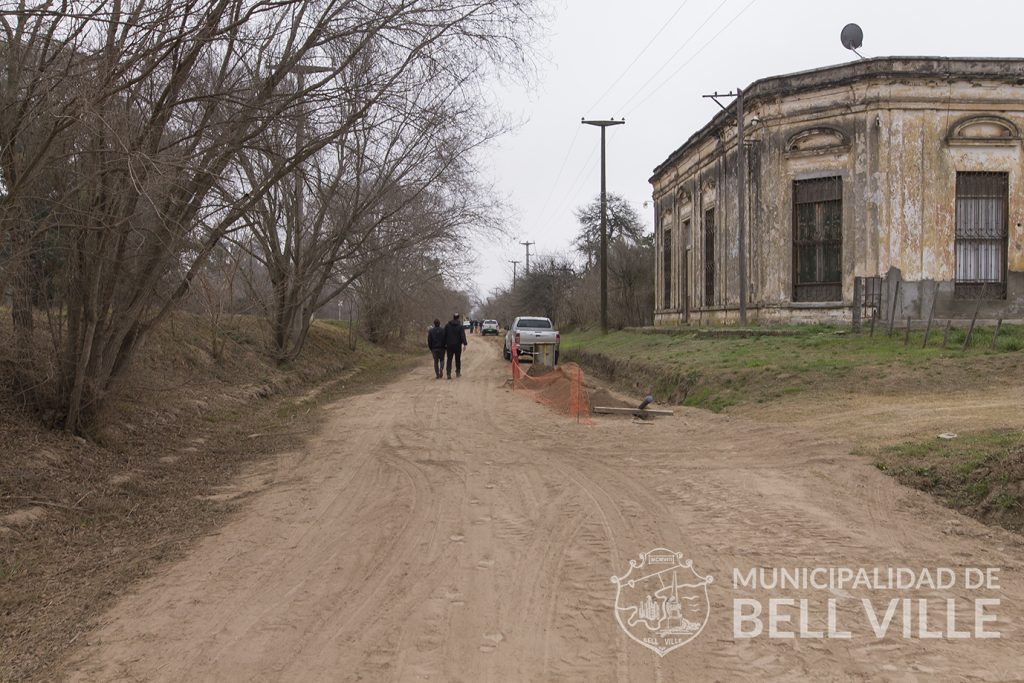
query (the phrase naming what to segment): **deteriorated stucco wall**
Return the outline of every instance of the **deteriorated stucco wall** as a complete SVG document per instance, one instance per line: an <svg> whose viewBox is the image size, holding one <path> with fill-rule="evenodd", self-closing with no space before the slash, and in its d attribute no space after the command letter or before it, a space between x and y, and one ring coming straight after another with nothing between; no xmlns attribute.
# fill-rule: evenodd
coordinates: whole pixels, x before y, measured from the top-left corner
<svg viewBox="0 0 1024 683"><path fill-rule="evenodd" d="M1024 130L1024 66L1023 60L1001 60L997 65L999 74L913 73L908 76L875 75L858 79L838 78L833 85L816 83L812 90L799 91L799 80L791 76L784 92L751 86L745 116L748 151L748 266L750 314L752 318L805 320L849 317L855 276L885 276L894 267L906 282L897 316L925 316L935 292L937 317L970 316L976 303L953 299L956 172L996 171L1009 173L1009 190L1007 299L982 302L982 317L1024 318L1024 187L1020 130ZM735 124L722 115L657 170L653 180L656 213L656 322L662 324L735 319L738 298ZM792 187L795 180L839 175L843 181L842 302L805 304L792 303ZM715 293L711 306L704 303L703 216L712 207L716 218ZM672 301L663 300L663 229L672 229ZM689 234L680 239L684 220L690 220Z"/></svg>

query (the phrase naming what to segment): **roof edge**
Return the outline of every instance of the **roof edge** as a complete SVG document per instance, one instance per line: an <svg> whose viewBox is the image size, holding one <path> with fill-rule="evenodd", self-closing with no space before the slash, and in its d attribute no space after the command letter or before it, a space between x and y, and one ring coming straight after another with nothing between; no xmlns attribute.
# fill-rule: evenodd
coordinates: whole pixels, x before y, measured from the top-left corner
<svg viewBox="0 0 1024 683"><path fill-rule="evenodd" d="M877 57L757 79L744 89L744 98L747 103L775 96L782 96L876 78L891 77L944 78L984 77L1024 84L1024 58L903 57ZM649 182L653 183L667 168L684 155L694 146L704 140L734 114L736 104L734 100L653 169Z"/></svg>

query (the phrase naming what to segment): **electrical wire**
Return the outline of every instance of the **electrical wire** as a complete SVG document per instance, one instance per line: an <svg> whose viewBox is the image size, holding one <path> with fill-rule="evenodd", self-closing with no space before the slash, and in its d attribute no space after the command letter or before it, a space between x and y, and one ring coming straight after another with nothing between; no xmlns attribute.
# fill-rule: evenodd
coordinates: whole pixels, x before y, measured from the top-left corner
<svg viewBox="0 0 1024 683"><path fill-rule="evenodd" d="M650 38L646 44L629 64L586 111L591 111L595 110L597 106L621 80L653 44L656 39L664 32L676 17L688 3L690 0L684 0L671 16L666 20L655 34Z"/></svg>
<svg viewBox="0 0 1024 683"><path fill-rule="evenodd" d="M574 178L568 190L565 192L563 200L550 212L541 216L542 223L547 221L548 216L556 216L562 212L566 205L571 199L580 183L581 179L585 176L586 172L591 169L594 158L597 152L596 146L586 159Z"/></svg>
<svg viewBox="0 0 1024 683"><path fill-rule="evenodd" d="M689 64L698 56L716 39L748 10L752 6L759 0L750 0L750 2L745 6L728 22L681 65L645 97L636 104L635 107L641 106L655 94L659 92Z"/></svg>
<svg viewBox="0 0 1024 683"><path fill-rule="evenodd" d="M596 145L587 159L584 163L566 194L564 200L557 207L553 214L555 217L559 214L572 202L577 191L582 189L583 185L582 181L599 165L598 159L595 158L600 148L600 145ZM609 141L613 141L618 130L613 127L608 132Z"/></svg>
<svg viewBox="0 0 1024 683"><path fill-rule="evenodd" d="M551 199L564 171L566 165L573 149L580 132L581 126L577 125L575 128L575 133L559 167L559 169L540 210L537 215L539 220L546 217L546 211Z"/></svg>
<svg viewBox="0 0 1024 683"><path fill-rule="evenodd" d="M635 57L589 108L593 110L621 80L649 49L680 13L690 0L684 0L647 42ZM544 225L548 216L547 209L560 180L579 134L578 127L564 156L554 180L537 216L538 225ZM627 104L671 62L712 18L720 11L729 0L723 0L705 20L683 43L626 102ZM566 194L566 200L561 203L553 213L559 213L572 196L585 172L590 168L596 150L593 150L578 172Z"/></svg>
<svg viewBox="0 0 1024 683"><path fill-rule="evenodd" d="M704 26L708 24L730 0L722 0L719 4L712 12L690 35L651 75L618 109L618 111L624 111L627 106L667 67L672 60L681 53L684 48L688 45Z"/></svg>

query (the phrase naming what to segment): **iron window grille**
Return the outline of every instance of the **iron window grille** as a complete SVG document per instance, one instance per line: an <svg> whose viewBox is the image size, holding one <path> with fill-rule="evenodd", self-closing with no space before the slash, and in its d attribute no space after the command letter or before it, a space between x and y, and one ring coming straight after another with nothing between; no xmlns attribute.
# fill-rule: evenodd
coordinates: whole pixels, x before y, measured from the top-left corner
<svg viewBox="0 0 1024 683"><path fill-rule="evenodd" d="M709 307L714 305L715 291L715 218L714 208L705 211L704 218L704 306Z"/></svg>
<svg viewBox="0 0 1024 683"><path fill-rule="evenodd" d="M956 298L969 299L1004 299L1006 295L1006 275L1008 228L1008 174L997 172L959 172L956 178L955 273L954 292Z"/></svg>
<svg viewBox="0 0 1024 683"><path fill-rule="evenodd" d="M666 229L663 234L663 307L670 310L672 303L672 276L672 272L671 268L672 264L671 253L672 242L671 237L671 231Z"/></svg>
<svg viewBox="0 0 1024 683"><path fill-rule="evenodd" d="M795 181L793 187L793 299L798 302L836 302L842 300L842 180L839 176L809 180Z"/></svg>

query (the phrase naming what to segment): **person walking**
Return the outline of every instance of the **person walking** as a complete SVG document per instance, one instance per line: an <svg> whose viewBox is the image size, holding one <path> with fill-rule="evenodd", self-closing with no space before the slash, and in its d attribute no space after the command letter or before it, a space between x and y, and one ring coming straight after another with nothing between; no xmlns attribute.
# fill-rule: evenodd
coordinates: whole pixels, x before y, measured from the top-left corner
<svg viewBox="0 0 1024 683"><path fill-rule="evenodd" d="M446 346L445 339L445 329L441 327L440 319L435 319L432 327L428 330L427 341L428 347L433 355L434 368L436 379L441 379L444 365L445 353Z"/></svg>
<svg viewBox="0 0 1024 683"><path fill-rule="evenodd" d="M461 355L464 348L468 347L468 343L465 331L459 313L454 313L452 319L445 325L446 370L448 379L452 379L452 362L454 357L455 363L456 377L461 377Z"/></svg>

